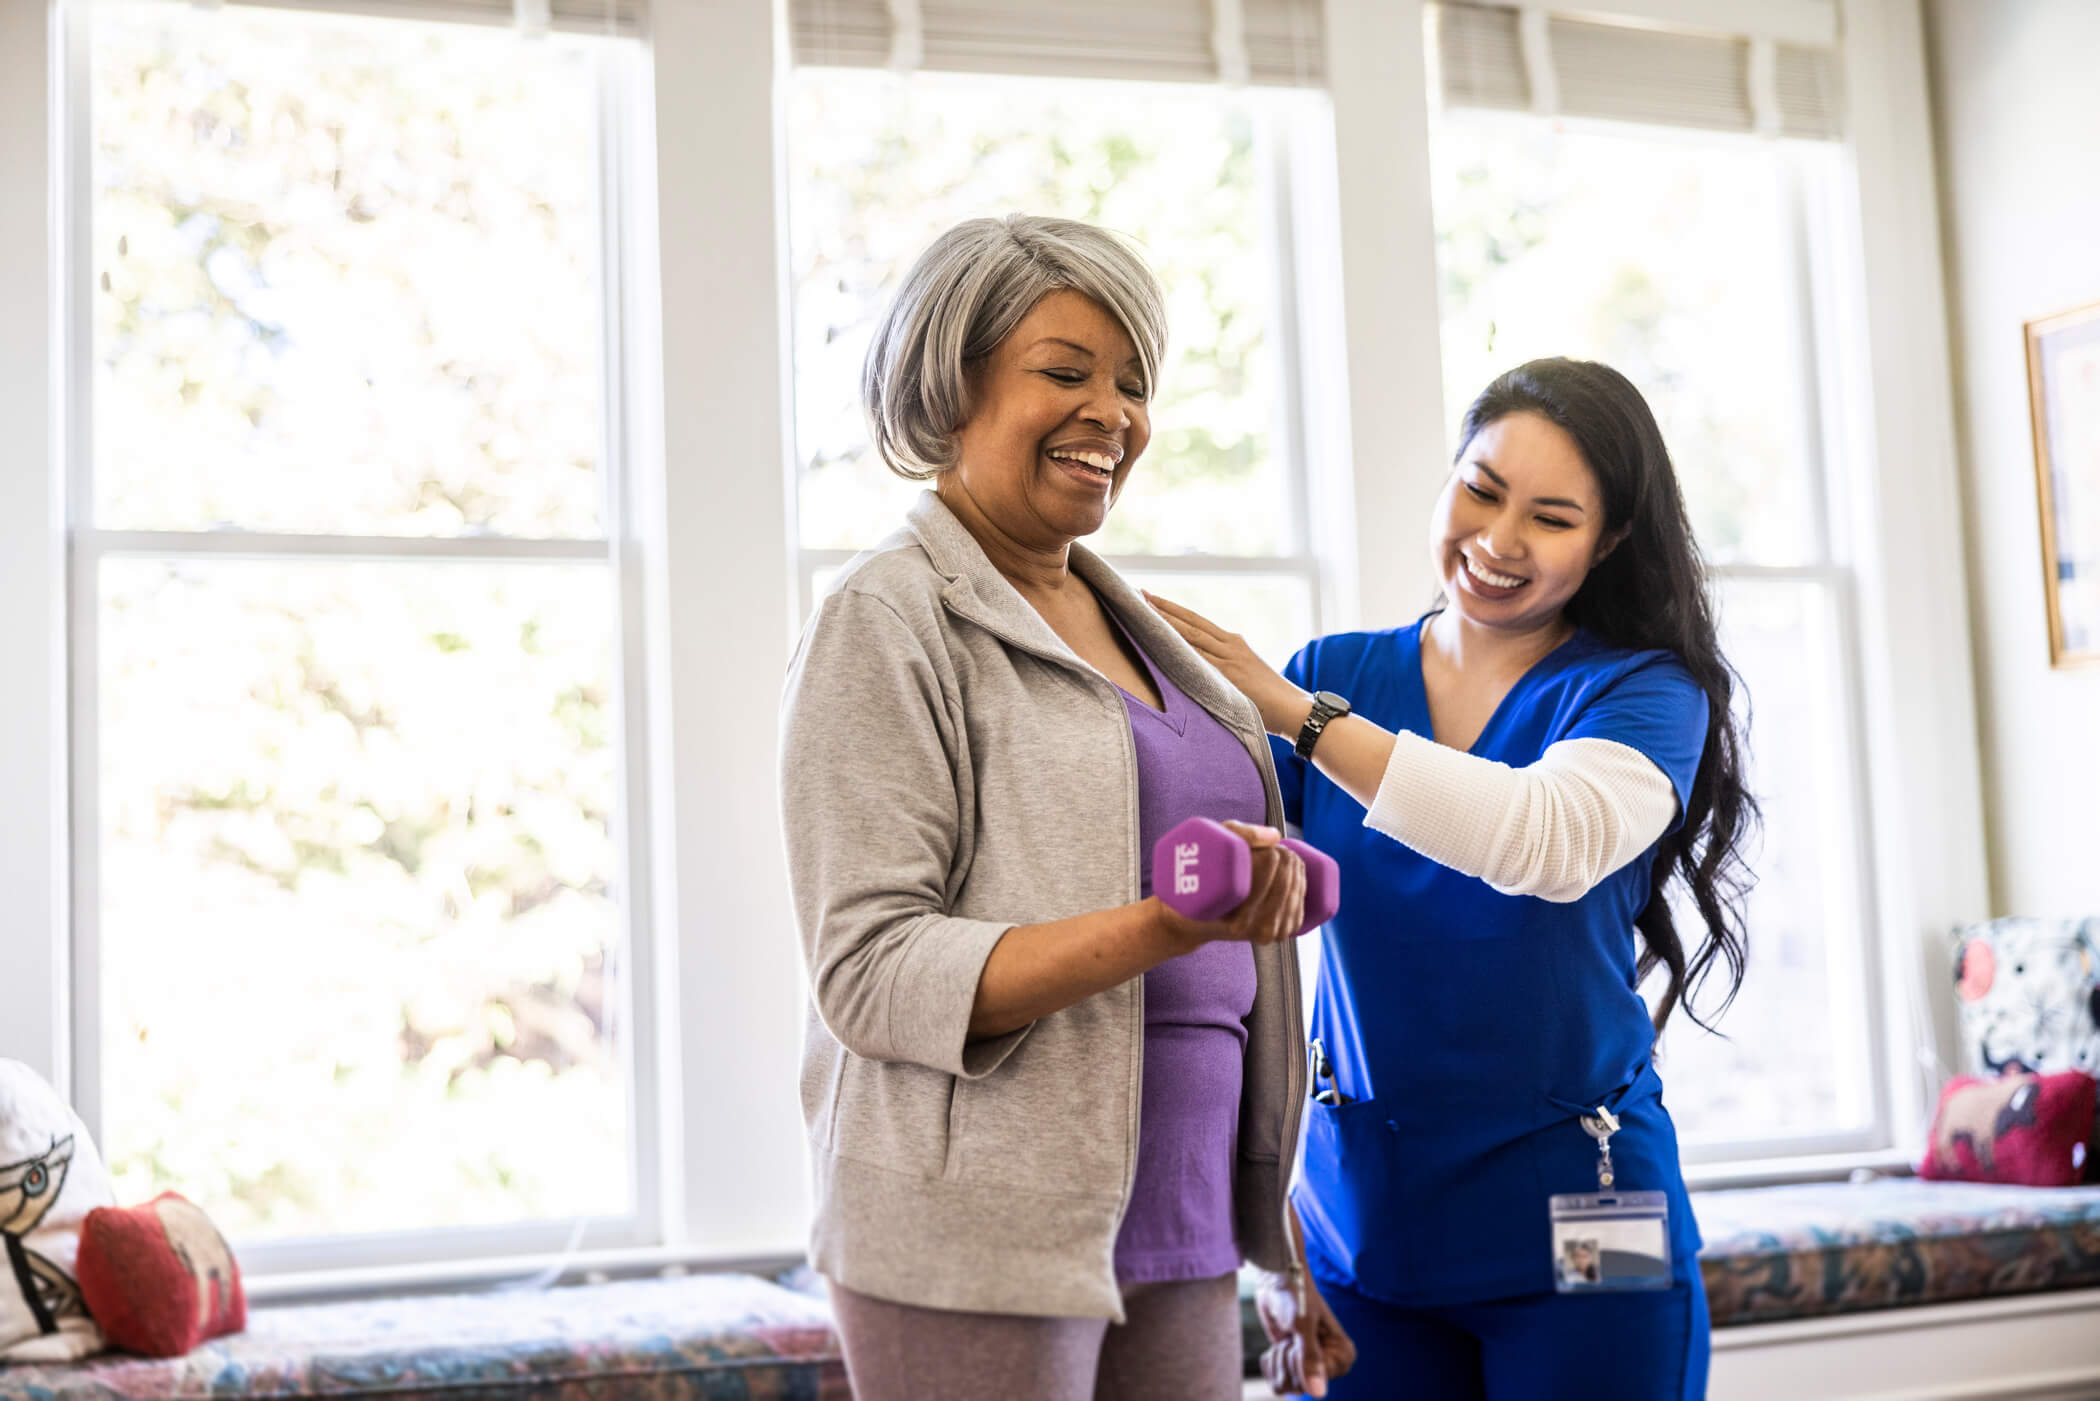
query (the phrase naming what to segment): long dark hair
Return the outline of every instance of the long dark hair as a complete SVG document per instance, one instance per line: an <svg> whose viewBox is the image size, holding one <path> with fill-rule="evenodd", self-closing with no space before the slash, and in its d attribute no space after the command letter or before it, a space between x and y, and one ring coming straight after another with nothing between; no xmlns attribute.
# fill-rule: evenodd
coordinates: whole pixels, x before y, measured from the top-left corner
<svg viewBox="0 0 2100 1401"><path fill-rule="evenodd" d="M1501 375L1476 398L1462 421L1461 452L1484 427L1515 412L1538 413L1570 435L1597 481L1604 500L1606 536L1624 531L1624 538L1590 573L1565 608L1567 618L1616 648L1667 650L1679 659L1707 696L1708 722L1705 744L1681 825L1660 841L1652 869L1650 898L1635 923L1642 939L1637 981L1662 966L1669 980L1653 1018L1657 1035L1680 1003L1698 1026L1712 1027L1689 1003L1719 962L1726 970L1727 992L1711 1015L1717 1018L1735 998L1744 976L1746 940L1744 907L1753 879L1743 853L1760 817L1757 802L1745 783L1746 742L1732 703L1743 683L1720 649L1706 569L1689 524L1676 474L1653 414L1640 392L1623 375L1601 363L1551 357L1529 362ZM1688 957L1666 893L1673 880L1682 880L1705 926L1705 937Z"/></svg>

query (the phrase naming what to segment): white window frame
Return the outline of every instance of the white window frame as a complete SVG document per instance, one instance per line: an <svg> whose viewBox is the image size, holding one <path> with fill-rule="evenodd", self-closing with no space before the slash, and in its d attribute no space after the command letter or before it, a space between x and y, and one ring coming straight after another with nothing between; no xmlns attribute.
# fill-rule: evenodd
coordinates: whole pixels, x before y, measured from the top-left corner
<svg viewBox="0 0 2100 1401"><path fill-rule="evenodd" d="M1860 582L1847 493L1850 472L1833 474L1830 466L1853 448L1845 419L1861 388L1833 334L1851 246L1839 233L1845 217L1812 189L1803 162L1782 151L1779 177L1788 246L1783 254L1787 290L1797 295L1785 313L1798 353L1801 438L1795 444L1803 468L1807 547L1801 564L1709 563L1725 633L1729 584L1797 584L1817 590L1816 606L1827 607L1836 642L1834 731L1840 771L1829 777L1843 810L1850 908L1829 910L1834 939L1845 929L1877 929L1876 848L1865 735L1865 683L1861 653ZM1878 1157L1896 1141L1895 1085L1890 1072L1882 939L1864 938L1825 948L1826 965L1833 969L1832 1011L1858 1005L1865 1023L1857 1028L1866 1113L1855 1127L1681 1145L1681 1161L1689 1168L1736 1173L1752 1163L1790 1164L1864 1154ZM1581 117L1553 117L1554 129L1666 140L1679 134L1670 128ZM1526 112L1466 108L1460 116L1494 123L1537 124L1548 119ZM1696 131L1684 135L1719 146L1765 145L1774 139L1762 135ZM1673 1041L1704 1035L1681 1012L1672 1025ZM1756 929L1749 936L1751 968L1760 954ZM1675 1093L1680 1104L1699 1090L1695 1082ZM1754 712L1748 739L1754 754L1758 738ZM1717 1024L1724 1035L1733 1030L1725 1017ZM1785 145L1820 146L1825 143L1787 141Z"/></svg>
<svg viewBox="0 0 2100 1401"><path fill-rule="evenodd" d="M806 1003L787 894L771 744L776 702L797 619L786 482L785 303L774 100L783 46L767 7L660 4L650 19L607 166L627 213L607 262L618 269L620 417L627 471L614 534L625 613L622 671L642 673L621 700L630 760L626 808L644 807L630 858L634 1011L635 1113L658 1128L636 1165L639 1208L654 1211L652 1243L632 1247L566 1239L541 1254L515 1239L501 1255L358 1266L344 1257L280 1260L248 1272L257 1301L491 1280L521 1273L783 1263L803 1248L809 1210L795 1082ZM0 865L14 892L0 984L0 1054L20 1060L76 1100L87 1078L76 1061L68 702L67 506L74 412L63 396L76 333L63 288L79 255L69 207L67 62L59 5L0 5L0 189L45 197L0 199L0 284L23 313L0 323L0 401L15 447L0 469L0 637L12 650L0 703L0 779L16 797ZM742 132L741 140L689 139L709 129ZM723 323L746 328L736 341L714 333Z"/></svg>
<svg viewBox="0 0 2100 1401"><path fill-rule="evenodd" d="M630 397L625 368L633 358L625 299L630 180L625 175L640 54L609 46L595 55L598 248L604 293L602 314L600 538L403 537L235 532L109 530L93 526L93 406L91 78L93 0L65 0L54 9L61 181L54 288L64 410L63 501L66 521L71 942L67 1063L71 1100L95 1140L102 1141L99 735L99 610L101 565L109 559L492 564L527 563L611 570L616 701L621 748L614 837L620 974L611 1021L626 1103L630 1211L622 1215L546 1219L498 1225L287 1238L242 1245L243 1269L264 1276L406 1267L581 1249L632 1249L662 1240L663 1116L654 1110L662 1074L658 1008L639 992L656 984L660 951L652 929L651 767L646 699L650 649L639 619L643 557L634 528L636 493L628 452Z"/></svg>
<svg viewBox="0 0 2100 1401"><path fill-rule="evenodd" d="M1838 0L1847 119L1844 217L1834 221L1852 296L1819 319L1837 338L1819 349L1823 461L1862 464L1829 485L1848 529L1826 565L1807 570L1716 569L1718 578L1814 578L1837 590L1840 636L1861 679L1849 729L1865 802L1863 966L1876 1111L1872 1131L1789 1141L1713 1145L1686 1155L1695 1186L1822 1176L1913 1161L1930 1107L1930 1080L1910 1077L1924 1045L1951 1056L1950 1012L1924 1014L1942 931L1988 911L1965 592L1957 479L1923 44L1917 0ZM1444 477L1445 457L1427 121L1429 102L1422 0L1366 7L1328 0L1328 76L1335 103L1350 379L1349 423L1355 442L1399 446L1355 460L1358 522L1362 608L1370 619L1405 617L1428 581L1375 548L1373 522L1424 518ZM1627 0L1579 8L1643 21L1795 40L1818 29L1814 2L1765 7L1714 0Z"/></svg>
<svg viewBox="0 0 2100 1401"><path fill-rule="evenodd" d="M631 510L616 546L647 683L625 698L631 756L647 752L647 857L634 868L654 970L633 992L655 1012L656 1084L637 1083L637 1114L660 1112L658 1244L645 1250L576 1253L572 1269L639 1261L742 1262L801 1251L808 1203L795 1080L806 1004L785 879L771 733L799 612L778 85L787 63L781 12L773 5L654 5L621 170L631 210L622 260ZM1891 1110L1896 1145L1922 1137L1926 1082L1907 1078L1921 1024L1951 1049L1951 1007L1925 1001L1939 931L1989 912L1935 187L1919 0L1841 0L1858 301L1841 316L1837 362L1856 370L1843 430L1857 459L1877 466L1845 483L1856 528L1859 644ZM1328 566L1319 591L1323 628L1411 616L1432 588L1413 551L1391 548L1392 522L1425 519L1442 481L1445 451L1421 0L1327 0L1326 35L1330 116L1294 136L1290 202L1301 325L1333 332L1339 359L1309 332L1299 354L1311 552ZM0 193L0 296L19 313L0 323L0 413L11 447L0 467L0 783L11 798L0 866L12 903L0 959L0 1052L72 1089L64 512L69 415L61 394L67 243L52 232L67 187L51 139L64 126L55 6L0 5ZM1701 1183L1823 1175L1900 1158L1902 1149L1691 1169ZM369 1272L364 1285L480 1278L544 1262L512 1259ZM1753 23L1761 7L1744 0L1681 0L1684 6ZM259 1277L258 1298L297 1287Z"/></svg>

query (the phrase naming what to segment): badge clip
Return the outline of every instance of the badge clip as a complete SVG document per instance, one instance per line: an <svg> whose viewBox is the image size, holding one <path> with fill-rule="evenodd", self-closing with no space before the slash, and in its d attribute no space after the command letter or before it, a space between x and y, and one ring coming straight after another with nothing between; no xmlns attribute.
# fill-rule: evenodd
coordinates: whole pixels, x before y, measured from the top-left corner
<svg viewBox="0 0 2100 1401"><path fill-rule="evenodd" d="M1610 1144L1622 1123L1607 1107L1598 1106L1593 1113L1580 1115L1578 1121L1598 1146L1597 1194L1554 1196L1549 1203L1555 1284L1561 1293L1671 1288L1672 1282L1667 1197L1659 1191L1618 1192Z"/></svg>

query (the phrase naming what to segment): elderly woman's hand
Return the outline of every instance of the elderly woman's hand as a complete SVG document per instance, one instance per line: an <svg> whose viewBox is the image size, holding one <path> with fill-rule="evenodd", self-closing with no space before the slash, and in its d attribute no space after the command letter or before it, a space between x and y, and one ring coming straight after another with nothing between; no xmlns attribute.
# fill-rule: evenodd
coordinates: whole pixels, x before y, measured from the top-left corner
<svg viewBox="0 0 2100 1401"><path fill-rule="evenodd" d="M1311 710L1312 697L1262 660L1242 636L1231 632L1182 605L1146 591L1145 598L1191 646L1259 709L1266 732L1285 738L1295 738Z"/></svg>
<svg viewBox="0 0 2100 1401"><path fill-rule="evenodd" d="M1249 895L1241 904L1220 920L1205 922L1190 920L1161 905L1183 945L1192 948L1210 942L1276 943L1295 936L1302 924L1306 881L1303 861L1291 850L1280 845L1283 836L1276 828L1229 821L1223 825L1247 842L1253 854Z"/></svg>
<svg viewBox="0 0 2100 1401"><path fill-rule="evenodd" d="M1271 1345L1260 1359L1263 1373L1277 1397L1299 1394L1323 1398L1329 1381L1347 1373L1353 1365L1357 1351L1308 1276L1301 1271L1294 1276L1264 1274L1256 1289L1257 1312Z"/></svg>

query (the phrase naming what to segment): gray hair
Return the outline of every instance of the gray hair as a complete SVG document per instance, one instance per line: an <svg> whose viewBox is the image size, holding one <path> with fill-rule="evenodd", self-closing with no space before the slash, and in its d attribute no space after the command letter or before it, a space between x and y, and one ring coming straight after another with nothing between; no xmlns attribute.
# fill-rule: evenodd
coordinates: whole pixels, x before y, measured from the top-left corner
<svg viewBox="0 0 2100 1401"><path fill-rule="evenodd" d="M887 309L871 341L862 372L862 397L875 447L892 471L911 480L927 480L955 465L955 434L970 414L965 366L990 354L1044 296L1056 290L1076 290L1098 303L1119 321L1137 349L1146 396L1154 393L1166 345L1166 299L1155 277L1130 242L1107 230L1075 220L1017 214L964 221L940 236L917 260Z"/></svg>

